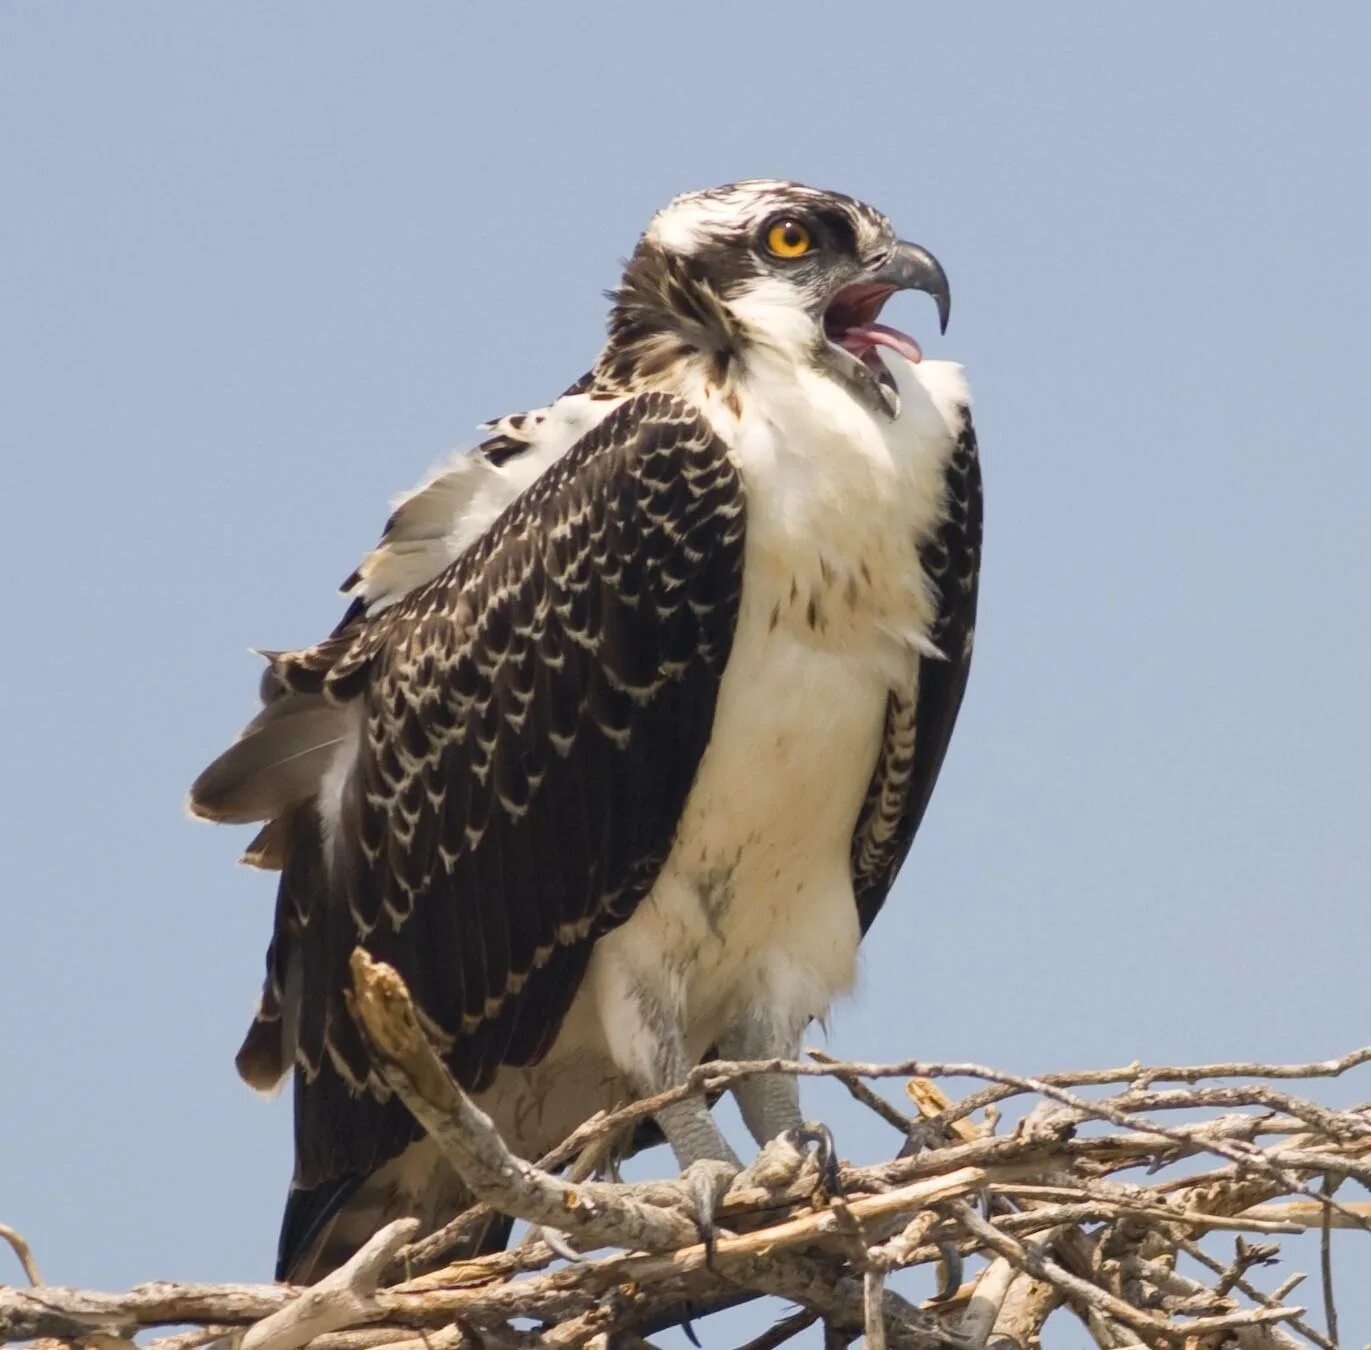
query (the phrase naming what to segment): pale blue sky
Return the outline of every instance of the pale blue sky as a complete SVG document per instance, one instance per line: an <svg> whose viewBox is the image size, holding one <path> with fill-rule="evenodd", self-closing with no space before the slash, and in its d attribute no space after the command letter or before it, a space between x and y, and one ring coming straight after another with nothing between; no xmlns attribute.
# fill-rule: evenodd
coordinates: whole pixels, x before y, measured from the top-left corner
<svg viewBox="0 0 1371 1350"><path fill-rule="evenodd" d="M2 795L6 971L0 983L0 1217L28 1234L49 1279L112 1287L152 1277L265 1279L289 1168L288 1102L265 1104L238 1083L230 1061L253 1003L270 916L271 878L232 867L243 837L184 819L184 788L252 710L258 667L245 648L308 643L336 620L335 586L375 538L389 501L484 418L542 402L583 370L600 341L605 289L651 211L678 190L754 175L790 176L868 197L946 264L955 299L946 339L916 298L894 317L970 369L987 477L987 542L976 668L957 737L920 841L870 944L858 995L836 1012L830 1046L870 1058L971 1058L1029 1072L1095 1061L1327 1056L1371 1039L1367 978L1369 581L1366 317L1371 310L1371 10L1359 5L592 4L0 3L0 489L10 538L1 692L9 715ZM1348 1344L1371 1338L1371 1243L1346 1234L1339 1254ZM873 1156L893 1143L836 1096L813 1095L850 1154ZM707 1329L720 1346L756 1323L742 1316ZM1332 1101L1371 1097L1366 1078L1327 1090Z"/></svg>

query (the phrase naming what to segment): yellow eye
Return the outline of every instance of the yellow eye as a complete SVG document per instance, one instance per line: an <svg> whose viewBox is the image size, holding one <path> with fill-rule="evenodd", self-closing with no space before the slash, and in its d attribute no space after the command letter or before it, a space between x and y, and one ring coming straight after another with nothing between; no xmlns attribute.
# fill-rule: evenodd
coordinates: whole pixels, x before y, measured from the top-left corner
<svg viewBox="0 0 1371 1350"><path fill-rule="evenodd" d="M810 232L801 222L792 218L778 220L768 228L764 242L769 252L778 258L791 259L800 257L810 251L812 244Z"/></svg>

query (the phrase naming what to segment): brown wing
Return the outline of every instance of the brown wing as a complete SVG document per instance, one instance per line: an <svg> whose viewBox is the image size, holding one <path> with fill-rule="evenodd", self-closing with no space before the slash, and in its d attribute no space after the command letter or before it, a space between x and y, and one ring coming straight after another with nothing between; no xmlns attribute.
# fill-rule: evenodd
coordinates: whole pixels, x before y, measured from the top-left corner
<svg viewBox="0 0 1371 1350"><path fill-rule="evenodd" d="M946 659L920 659L916 688L890 696L883 747L853 839L852 860L854 886L863 934L880 909L909 850L929 802L948 747L968 679L976 613L983 521L983 495L977 443L969 411L964 409L962 426L948 466L946 477L947 514L939 530L920 552L923 569L937 587L941 604L930 637Z"/></svg>
<svg viewBox="0 0 1371 1350"><path fill-rule="evenodd" d="M719 440L691 409L661 393L625 402L553 466L444 574L372 619L360 619L316 648L273 658L273 726L298 722L284 708L333 709L336 726L307 728L316 739L355 738L342 785L297 801L300 777L263 755L260 738L245 737L202 776L192 806L213 819L243 819L246 800L256 815L290 820L261 1017L244 1044L245 1076L257 1082L295 1063L297 1172L281 1250L285 1270L335 1198L402 1149L418 1129L371 1073L364 1046L343 1002L348 957L358 942L404 974L460 1082L479 1091L504 1064L531 1064L545 1054L581 982L593 940L628 917L650 888L664 860L711 729L718 685L731 645L742 575L744 517L741 484Z"/></svg>

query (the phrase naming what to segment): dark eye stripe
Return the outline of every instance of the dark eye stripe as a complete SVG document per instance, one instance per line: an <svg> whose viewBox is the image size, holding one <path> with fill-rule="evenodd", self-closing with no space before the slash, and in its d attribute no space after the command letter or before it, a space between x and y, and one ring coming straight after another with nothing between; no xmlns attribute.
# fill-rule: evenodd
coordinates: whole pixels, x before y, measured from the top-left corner
<svg viewBox="0 0 1371 1350"><path fill-rule="evenodd" d="M855 255L857 247L856 231L850 218L847 213L837 209L822 209L815 213L815 218L822 228L821 237L828 248L838 252Z"/></svg>

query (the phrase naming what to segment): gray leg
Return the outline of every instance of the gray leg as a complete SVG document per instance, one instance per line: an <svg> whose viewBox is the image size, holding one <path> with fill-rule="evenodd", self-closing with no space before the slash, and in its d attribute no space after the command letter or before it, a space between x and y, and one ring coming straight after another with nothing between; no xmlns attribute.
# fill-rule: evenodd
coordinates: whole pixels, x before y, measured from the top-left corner
<svg viewBox="0 0 1371 1350"><path fill-rule="evenodd" d="M741 1170L741 1162L715 1123L703 1098L692 1098L656 1112L656 1120L664 1132L682 1170L692 1196L696 1223L711 1261L715 1234L714 1212L729 1185Z"/></svg>
<svg viewBox="0 0 1371 1350"><path fill-rule="evenodd" d="M741 1163L710 1114L706 1100L701 1096L678 1102L657 1112L655 1116L682 1170L693 1199L697 1225L706 1248L712 1253L714 1236L714 1210L730 1182L741 1170ZM640 987L637 992L637 1007L651 1036L642 1038L653 1046L649 1061L639 1061L635 1087L647 1096L683 1083L691 1068L677 1022Z"/></svg>
<svg viewBox="0 0 1371 1350"><path fill-rule="evenodd" d="M744 1080L732 1088L746 1125L763 1152L747 1171L750 1180L755 1171L757 1183L776 1185L792 1179L803 1165L806 1147L812 1145L821 1181L830 1193L838 1194L837 1152L831 1134L825 1125L805 1122L800 1111L798 1079L794 1075L766 1074ZM720 1053L730 1060L797 1059L803 1028L779 1030L765 1019L749 1018L720 1038Z"/></svg>
<svg viewBox="0 0 1371 1350"><path fill-rule="evenodd" d="M683 1170L698 1161L714 1160L740 1167L741 1163L714 1121L703 1098L696 1097L670 1106L656 1113L656 1119Z"/></svg>
<svg viewBox="0 0 1371 1350"><path fill-rule="evenodd" d="M683 1083L693 1066L684 1038L687 1021L685 966L662 961L663 943L669 944L675 926L664 922L654 940L651 930L655 906L649 902L643 921L625 925L603 939L592 956L588 982L593 990L610 1057L629 1085L640 1095L652 1095ZM659 1110L656 1118L684 1173L683 1180L694 1202L696 1221L706 1245L712 1245L713 1215L719 1199L742 1166L712 1118L702 1095Z"/></svg>
<svg viewBox="0 0 1371 1350"><path fill-rule="evenodd" d="M766 1074L743 1080L732 1089L748 1130L760 1147L787 1131L797 1131L804 1125L799 1105L798 1080L792 1075ZM726 1059L746 1060L797 1057L801 1033L779 1032L764 1020L749 1018L720 1038L720 1053Z"/></svg>

